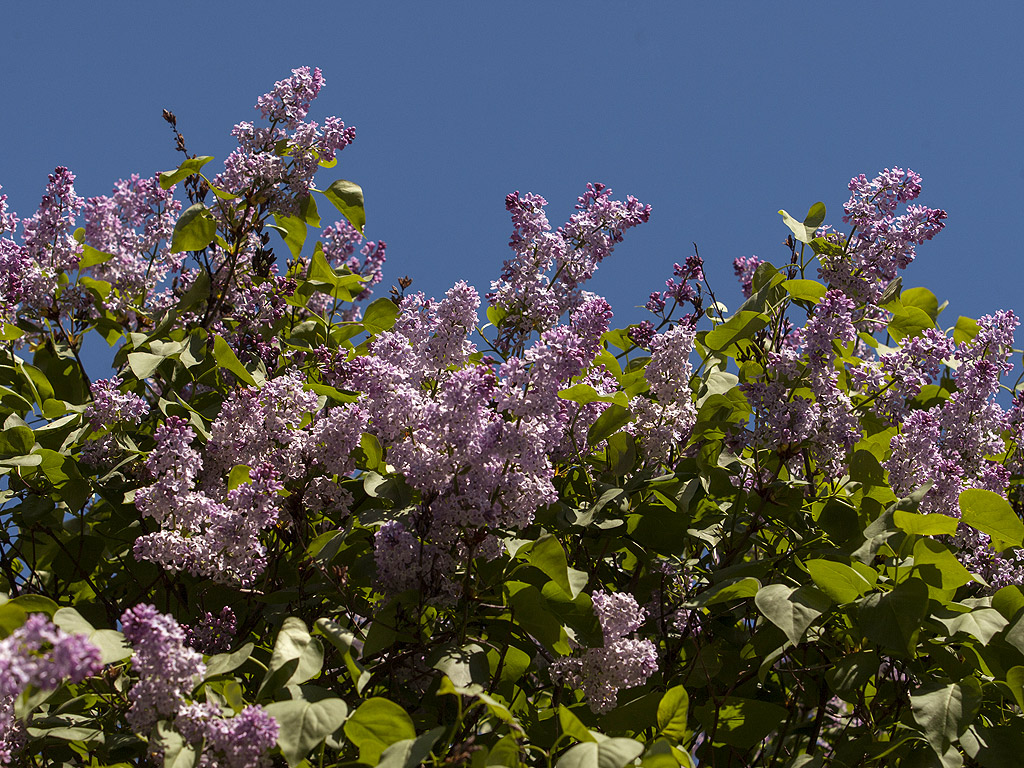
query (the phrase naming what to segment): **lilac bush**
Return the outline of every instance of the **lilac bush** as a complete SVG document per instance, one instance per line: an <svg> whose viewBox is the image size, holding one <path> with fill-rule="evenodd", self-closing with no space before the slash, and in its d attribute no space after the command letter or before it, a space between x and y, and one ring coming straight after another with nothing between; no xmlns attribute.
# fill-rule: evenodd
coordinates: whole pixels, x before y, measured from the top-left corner
<svg viewBox="0 0 1024 768"><path fill-rule="evenodd" d="M840 226L817 202L802 221L781 211L790 234L780 258L735 257L737 310L718 300L698 250L665 267L663 284L637 297L650 314L624 328L589 281L635 226L657 220L649 205L588 183L565 224L553 229L547 200L535 193L510 193L511 253L483 293L460 279L440 298L417 291L408 277L381 297L386 242L367 239L362 188L333 171L356 132L337 117L311 118L326 81L320 69L299 67L256 101L257 118L234 125L235 148L220 166L189 151L172 112L164 112L182 159L177 169L117 181L110 195L82 200L68 168L55 169L36 213L20 218L0 195L0 475L0 761L14 765L361 766L721 766L1010 765L1021 750L1024 658L1024 394L1012 378L1018 317L1009 310L951 320L930 290L903 285L919 250L946 226L946 212L921 205L922 178L901 167L852 178ZM95 335L113 348L112 370L101 370L84 346Z"/></svg>

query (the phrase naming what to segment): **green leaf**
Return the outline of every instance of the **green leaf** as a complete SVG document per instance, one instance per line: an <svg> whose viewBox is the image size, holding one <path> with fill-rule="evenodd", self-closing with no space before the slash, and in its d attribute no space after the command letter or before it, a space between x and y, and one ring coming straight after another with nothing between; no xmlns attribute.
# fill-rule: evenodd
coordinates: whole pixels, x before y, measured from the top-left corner
<svg viewBox="0 0 1024 768"><path fill-rule="evenodd" d="M343 700L336 698L327 698L312 702L303 699L275 702L264 705L266 712L277 720L279 727L277 744L290 767L298 766L309 752L344 724L348 733L346 718L349 709ZM378 750L370 764L373 765L380 753Z"/></svg>
<svg viewBox="0 0 1024 768"><path fill-rule="evenodd" d="M940 754L944 753L959 737L973 721L978 711L981 700L981 687L975 678L966 678L960 683L944 685L932 683L921 686L916 693L910 696L911 707L914 718L931 745Z"/></svg>
<svg viewBox="0 0 1024 768"><path fill-rule="evenodd" d="M782 282L782 286L790 295L793 299L807 301L816 304L823 298L827 290L826 286L816 281L807 279L793 279Z"/></svg>
<svg viewBox="0 0 1024 768"><path fill-rule="evenodd" d="M368 305L363 313L362 325L371 336L390 330L396 322L399 312L399 307L389 298L382 297L375 300Z"/></svg>
<svg viewBox="0 0 1024 768"><path fill-rule="evenodd" d="M365 223L364 199L362 188L353 182L342 180L334 181L326 190L312 190L322 193L338 209L359 233L363 234Z"/></svg>
<svg viewBox="0 0 1024 768"><path fill-rule="evenodd" d="M559 705L558 710L558 719L563 732L577 741L583 743L597 743L597 739L593 736L589 730L579 719L574 713L563 705Z"/></svg>
<svg viewBox="0 0 1024 768"><path fill-rule="evenodd" d="M87 244L83 244L83 251L78 264L79 269L84 269L108 261L115 256L109 253L103 252Z"/></svg>
<svg viewBox="0 0 1024 768"><path fill-rule="evenodd" d="M915 306L895 306L892 310L892 317L887 327L887 331L892 338L898 341L902 341L909 337L916 337L925 329L934 328L935 324L925 311Z"/></svg>
<svg viewBox="0 0 1024 768"><path fill-rule="evenodd" d="M755 596L761 588L761 583L754 577L738 577L723 582L710 588L696 596L691 607L703 607L739 599L744 599Z"/></svg>
<svg viewBox="0 0 1024 768"><path fill-rule="evenodd" d="M921 538L915 542L913 552L915 569L923 580L951 597L957 588L974 580L971 574L960 562L954 553L942 541ZM930 576L928 568L933 568L938 572L939 578L938 584Z"/></svg>
<svg viewBox="0 0 1024 768"><path fill-rule="evenodd" d="M252 386L256 385L256 380L250 372L244 367L226 341L222 336L216 334L214 342L214 357L219 366L231 372L243 382Z"/></svg>
<svg viewBox="0 0 1024 768"><path fill-rule="evenodd" d="M970 489L962 492L959 497L962 522L990 536L993 548L999 552L1011 547L1024 547L1024 524L1016 514L1008 501L999 494L992 491L977 489Z"/></svg>
<svg viewBox="0 0 1024 768"><path fill-rule="evenodd" d="M153 375L159 366L167 357L147 352L133 352L128 354L128 365L134 375L141 381L146 379Z"/></svg>
<svg viewBox="0 0 1024 768"><path fill-rule="evenodd" d="M213 241L216 231L216 223L212 214L206 206L201 203L196 203L183 212L176 223L172 235L171 252L194 251L201 251Z"/></svg>
<svg viewBox="0 0 1024 768"><path fill-rule="evenodd" d="M416 734L414 724L409 716L401 706L385 698L373 697L362 703L344 724L345 735L359 750L359 761L368 765L375 765L382 752L393 743L406 739L416 739Z"/></svg>
<svg viewBox="0 0 1024 768"><path fill-rule="evenodd" d="M731 696L727 696L716 701L710 701L703 706L698 708L696 714L708 733L714 728L714 743L748 749L759 743L770 733L786 720L788 714L785 708L769 702Z"/></svg>
<svg viewBox="0 0 1024 768"><path fill-rule="evenodd" d="M888 593L872 593L858 601L856 614L857 622L865 637L886 649L903 656L913 656L922 622L928 610L928 588L926 583L916 578L907 578Z"/></svg>
<svg viewBox="0 0 1024 768"><path fill-rule="evenodd" d="M821 226L826 216L826 206L820 200L811 206L803 222L805 226L812 229L816 229Z"/></svg>
<svg viewBox="0 0 1024 768"><path fill-rule="evenodd" d="M921 309L932 319L933 323L937 320L939 313L939 303L933 292L926 288L919 287L902 290L901 297L902 304L906 307L913 306Z"/></svg>
<svg viewBox="0 0 1024 768"><path fill-rule="evenodd" d="M244 464L240 464L234 466L231 470L228 477L227 488L228 491L234 490L240 486L251 482L251 467Z"/></svg>
<svg viewBox="0 0 1024 768"><path fill-rule="evenodd" d="M766 326L769 320L768 316L760 312L742 310L722 324L707 333L702 343L711 351L727 352L739 341L749 339Z"/></svg>
<svg viewBox="0 0 1024 768"><path fill-rule="evenodd" d="M234 671L249 659L255 646L250 641L236 651L231 653L223 653L212 656L206 664L206 674L204 679L208 679Z"/></svg>
<svg viewBox="0 0 1024 768"><path fill-rule="evenodd" d="M951 637L959 632L963 632L977 638L984 647L991 639L1005 628L1009 623L998 611L992 608L975 608L968 612L957 614L950 617L944 617L934 616L935 619L945 626Z"/></svg>
<svg viewBox="0 0 1024 768"><path fill-rule="evenodd" d="M823 203L818 202L811 207L804 221L798 221L784 209L778 211L787 227L792 231L796 239L803 243L809 243L814 239L816 231L824 219L825 207Z"/></svg>
<svg viewBox="0 0 1024 768"><path fill-rule="evenodd" d="M805 586L795 589L782 584L770 584L761 588L757 593L754 600L756 606L766 618L782 630L793 645L799 645L808 627L818 618L830 608L830 601L823 593L813 587Z"/></svg>
<svg viewBox="0 0 1024 768"><path fill-rule="evenodd" d="M321 221L315 199L311 193L301 200L299 208L300 216L307 225L317 227L321 227Z"/></svg>
<svg viewBox="0 0 1024 768"><path fill-rule="evenodd" d="M566 554L561 544L557 538L549 534L545 534L540 539L523 547L516 553L516 557L524 560L540 570L546 575L572 599L576 598L579 593L579 584L574 585L570 579L570 574Z"/></svg>
<svg viewBox="0 0 1024 768"><path fill-rule="evenodd" d="M187 159L175 170L159 173L161 188L165 190L186 177L199 173L204 166L215 158L211 156L201 156Z"/></svg>
<svg viewBox="0 0 1024 768"><path fill-rule="evenodd" d="M683 686L676 686L666 691L658 705L657 718L658 734L676 742L681 741L687 733L688 703L689 699L686 691Z"/></svg>
<svg viewBox="0 0 1024 768"><path fill-rule="evenodd" d="M0 454L11 456L22 456L30 453L36 441L33 430L26 426L17 425L4 430L0 435Z"/></svg>
<svg viewBox="0 0 1024 768"><path fill-rule="evenodd" d="M580 743L566 751L555 764L555 768L625 768L644 752L644 745L632 739L618 737L608 738L599 742Z"/></svg>
<svg viewBox="0 0 1024 768"><path fill-rule="evenodd" d="M474 684L483 684L489 681L489 667L486 653L481 646L475 643L471 643L460 648L449 648L443 651L439 659L432 664L432 668L439 670L449 678L455 686L464 687Z"/></svg>
<svg viewBox="0 0 1024 768"><path fill-rule="evenodd" d="M919 535L951 535L955 533L959 523L956 519L943 514L925 514L915 513L904 510L896 510L893 514L893 521L896 526L907 533Z"/></svg>
<svg viewBox="0 0 1024 768"><path fill-rule="evenodd" d="M560 398L581 404L586 404L592 402L600 402L615 403L624 408L628 406L629 399L625 392L619 391L611 395L600 395L592 385L580 383L558 392Z"/></svg>
<svg viewBox="0 0 1024 768"><path fill-rule="evenodd" d="M854 601L873 589L875 583L868 580L862 573L850 566L843 563L822 559L806 561L805 565L816 586L838 605L842 605Z"/></svg>
<svg viewBox="0 0 1024 768"><path fill-rule="evenodd" d="M376 768L415 768L426 763L426 759L429 755L435 743L446 730L444 726L438 726L413 740L407 739L395 743L385 749L381 756Z"/></svg>
<svg viewBox="0 0 1024 768"><path fill-rule="evenodd" d="M323 647L318 639L311 637L304 622L297 617L289 616L284 621L278 633L273 652L266 673L258 691L257 699L272 694L288 685L298 685L308 680L320 672L323 662Z"/></svg>
<svg viewBox="0 0 1024 768"><path fill-rule="evenodd" d="M101 651L101 661L104 665L113 663L130 657L133 649L126 643L122 633L111 629L95 629L79 612L72 608L66 607L58 609L53 616L53 623L69 634L84 634L90 642Z"/></svg>
<svg viewBox="0 0 1024 768"><path fill-rule="evenodd" d="M634 418L633 414L626 408L614 403L607 408L589 428L587 440L589 445L595 445L606 439L619 430Z"/></svg>
<svg viewBox="0 0 1024 768"><path fill-rule="evenodd" d="M36 594L25 594L10 600L9 604L17 606L21 608L28 613L43 613L52 618L60 606L51 599L45 596Z"/></svg>
<svg viewBox="0 0 1024 768"><path fill-rule="evenodd" d="M959 316L953 330L953 337L954 341L958 346L973 340L980 331L980 327L975 319L963 316Z"/></svg>
<svg viewBox="0 0 1024 768"><path fill-rule="evenodd" d="M298 258L307 237L307 227L305 221L297 217L274 214L274 220L276 224L275 230L279 233L292 254L293 257Z"/></svg>

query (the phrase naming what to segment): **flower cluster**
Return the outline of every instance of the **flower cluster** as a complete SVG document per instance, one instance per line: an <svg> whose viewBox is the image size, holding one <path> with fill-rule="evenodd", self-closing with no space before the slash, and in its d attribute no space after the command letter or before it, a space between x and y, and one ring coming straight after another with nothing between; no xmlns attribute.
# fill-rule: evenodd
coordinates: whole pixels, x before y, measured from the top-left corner
<svg viewBox="0 0 1024 768"><path fill-rule="evenodd" d="M100 651L83 635L69 635L53 624L42 614L31 614L24 624L0 642L0 764L8 765L23 736L20 726L14 718L14 700L24 690L29 687L47 690L53 690L66 681L76 683L99 672L101 668Z"/></svg>
<svg viewBox="0 0 1024 768"><path fill-rule="evenodd" d="M733 265L734 273L740 282L742 294L745 298L749 298L752 294L753 288L753 279L757 266L763 262L755 255L748 257L739 257L733 260Z"/></svg>
<svg viewBox="0 0 1024 768"><path fill-rule="evenodd" d="M186 645L186 633L172 616L158 612L152 605L140 604L124 613L121 620L125 637L133 646L132 667L138 679L127 694L132 705L127 718L135 730L145 733L160 720L170 720L186 740L203 749L199 765L208 768L257 768L270 765L267 753L276 743L279 728L277 722L261 707L251 705L232 718L224 718L219 707L212 703L201 704L189 702L192 689L206 671L201 655Z"/></svg>
<svg viewBox="0 0 1024 768"><path fill-rule="evenodd" d="M542 332L553 327L564 313L577 307L583 299L581 286L593 276L601 262L623 238L625 231L649 220L650 208L630 196L625 202L612 200L610 189L601 184L588 184L586 192L578 200L575 213L565 225L553 233L544 210L547 201L538 195L513 193L506 198L506 207L512 215L514 231L509 244L516 255L505 263L500 279L493 281L487 299L491 305L501 309L505 315L496 345L504 351L519 347L532 331Z"/></svg>
<svg viewBox="0 0 1024 768"><path fill-rule="evenodd" d="M108 427L120 423L139 424L149 412L149 402L132 392L124 393L120 391L123 381L117 376L108 379L95 381L91 386L93 401L86 410L86 416L95 428Z"/></svg>
<svg viewBox="0 0 1024 768"><path fill-rule="evenodd" d="M673 277L667 280L665 290L651 293L646 308L654 314L661 315L671 300L673 305L669 310L670 315L676 306L690 304L693 308L693 313L686 315L683 319L693 324L698 320L702 310L701 283L704 279L703 260L695 254L688 257L682 266L676 263L673 268Z"/></svg>
<svg viewBox="0 0 1024 768"><path fill-rule="evenodd" d="M207 611L197 624L191 625L183 625L187 644L199 651L206 654L220 653L229 650L237 628L237 621L234 611L228 606L224 606L218 616Z"/></svg>
<svg viewBox="0 0 1024 768"><path fill-rule="evenodd" d="M552 676L573 688L582 690L586 701L595 713L608 712L617 705L617 692L623 689L641 685L658 669L657 651L653 643L648 639L638 640L631 637L642 624L646 614L638 605L634 597L627 593L608 593L600 591L592 594L593 608L601 627L604 639L603 647L587 649L581 658L563 658L552 664Z"/></svg>
<svg viewBox="0 0 1024 768"><path fill-rule="evenodd" d="M296 213L301 199L309 195L313 177L321 163L328 163L355 138L355 130L335 117L328 117L322 128L318 123L304 120L311 105L325 82L320 70L302 66L292 71L292 76L276 83L274 89L258 99L256 107L264 118L270 121L270 126L259 127L249 122L241 122L234 127L232 134L238 141L238 147L225 160L223 172L214 179L215 185L231 193L266 203L271 211L288 215Z"/></svg>
<svg viewBox="0 0 1024 768"><path fill-rule="evenodd" d="M927 483L932 483L921 504L921 512L959 516L959 494L967 488L978 488L1004 493L1010 478L1009 469L990 458L1006 451L1002 434L1009 425L1008 415L996 401L1000 376L1012 370L1013 333L1020 322L1012 312L1004 311L978 318L979 331L975 338L963 344L953 353L955 390L945 402L927 409L911 411L904 420L899 433L891 441L892 454L885 464L893 491L905 495ZM995 587L1024 582L1024 564L1015 557L1007 559L992 552L988 545L988 536L962 525L956 539L964 564Z"/></svg>
<svg viewBox="0 0 1024 768"><path fill-rule="evenodd" d="M915 247L932 238L945 226L946 211L910 204L903 215L895 215L898 206L915 200L921 192L921 177L912 170L886 169L869 181L863 173L849 182L851 196L845 205L843 221L854 226L843 257L823 256L820 274L823 280L843 290L854 299L873 303L900 271L915 259Z"/></svg>

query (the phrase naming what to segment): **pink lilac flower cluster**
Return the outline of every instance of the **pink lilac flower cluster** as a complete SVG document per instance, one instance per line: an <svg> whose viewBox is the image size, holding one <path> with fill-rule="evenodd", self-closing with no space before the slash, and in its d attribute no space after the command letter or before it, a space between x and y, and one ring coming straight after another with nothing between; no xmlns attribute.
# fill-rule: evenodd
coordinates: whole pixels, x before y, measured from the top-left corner
<svg viewBox="0 0 1024 768"><path fill-rule="evenodd" d="M757 267L762 261L755 255L748 257L739 257L733 260L733 268L735 276L740 280L742 294L746 299L751 297L753 289L753 277Z"/></svg>
<svg viewBox="0 0 1024 768"><path fill-rule="evenodd" d="M928 409L911 411L903 421L900 433L891 439L891 457L882 465L888 470L893 491L906 495L929 481L933 484L920 504L923 513L938 513L959 517L959 494L970 487L1005 493L1011 475L1007 467L991 458L1005 452L1003 434L1009 425L1008 415L996 401L1000 376L1011 371L1014 331L1020 322L1012 312L1004 311L978 318L979 332L973 340L964 343L953 353L955 392L943 403ZM991 551L987 535L961 525L955 539L965 566L982 576L994 587L1024 583L1024 561L1015 555L1005 558Z"/></svg>
<svg viewBox="0 0 1024 768"><path fill-rule="evenodd" d="M658 669L657 649L651 640L636 640L632 636L642 624L646 615L629 593L607 593L599 590L592 595L593 607L601 627L604 639L603 647L587 649L580 658L569 657L557 660L551 667L552 677L575 689L582 689L585 699L593 712L602 713L613 710L617 703L617 695L620 690L641 685Z"/></svg>
<svg viewBox="0 0 1024 768"><path fill-rule="evenodd" d="M96 279L107 281L116 289L106 298L106 305L111 311L124 313L132 319L138 309L149 309L164 306L172 300L171 296L157 294L157 290L169 275L179 271L184 261L184 253L171 253L170 242L176 220L181 210L181 203L173 199L174 187L164 190L156 177L144 179L132 174L131 179L118 181L111 195L89 198L84 205L85 229L85 242L102 252L113 255L110 259L92 266L91 275Z"/></svg>
<svg viewBox="0 0 1024 768"><path fill-rule="evenodd" d="M875 302L887 286L915 257L915 247L932 238L945 227L946 211L910 204L903 215L896 215L897 206L916 200L921 191L921 177L912 170L886 169L869 181L863 173L849 182L851 196L845 205L843 221L854 226L843 258L821 255L822 265L819 273L822 280L842 290L858 301Z"/></svg>
<svg viewBox="0 0 1024 768"><path fill-rule="evenodd" d="M850 344L857 337L852 318L854 303L841 291L834 289L827 292L804 327L793 338L802 348L787 346L769 353L764 380L744 383L742 388L754 412L754 427L750 442L754 447L778 449L797 444L808 444L820 470L832 477L841 475L847 453L860 437L860 424L849 397L839 386L839 374L833 363L835 342Z"/></svg>
<svg viewBox="0 0 1024 768"><path fill-rule="evenodd" d="M272 763L268 753L276 745L280 727L276 720L261 706L250 705L231 717L224 717L224 713L215 702L185 704L178 712L176 727L187 742L202 747L202 755L195 764L196 768L269 768Z"/></svg>
<svg viewBox="0 0 1024 768"><path fill-rule="evenodd" d="M157 562L173 571L184 570L221 581L250 585L265 566L266 549L259 535L276 522L279 514L278 494L283 488L276 470L266 461L250 471L250 481L230 490L220 502L195 486L202 466L201 456L190 446L195 436L186 421L170 416L154 435L157 445L147 459L147 468L156 479L155 484L136 491L135 503L141 513L153 518L160 527L157 531L140 536L133 545L136 558Z"/></svg>
<svg viewBox="0 0 1024 768"><path fill-rule="evenodd" d="M512 215L514 231L509 244L516 255L505 262L500 278L492 282L488 302L506 313L496 345L503 351L519 348L533 331L542 332L552 328L563 314L576 308L583 300L581 286L592 277L601 262L623 238L625 231L649 220L650 208L630 196L625 202L612 200L610 189L601 184L588 184L586 192L578 200L575 213L565 225L552 233L544 208L546 200L538 195L513 193L506 198L506 207Z"/></svg>
<svg viewBox="0 0 1024 768"><path fill-rule="evenodd" d="M937 377L946 360L952 358L955 347L954 341L937 329L923 329L922 334L905 341L896 351L882 354L877 361L865 361L850 371L853 385L870 399L872 411L892 426L900 424L907 415L909 402Z"/></svg>
<svg viewBox="0 0 1024 768"><path fill-rule="evenodd" d="M365 278L362 291L356 295L355 302L364 302L373 295L372 287L383 279L383 265L386 260L386 244L383 240L377 241L364 241L363 236L344 218L322 229L321 238L325 259L335 269L346 269ZM306 305L309 309L322 315L327 311L334 299L326 294L315 292ZM361 312L360 307L352 307L344 312L341 319L351 321L358 320Z"/></svg>
<svg viewBox="0 0 1024 768"><path fill-rule="evenodd" d="M183 625L182 628L185 632L185 641L187 645L205 654L212 654L224 652L230 649L237 627L237 619L232 609L225 605L217 616L207 611L199 622L193 625Z"/></svg>
<svg viewBox="0 0 1024 768"><path fill-rule="evenodd" d="M124 636L133 647L132 668L138 679L127 694L132 706L128 713L129 724L139 733L146 733L160 720L170 720L187 741L204 749L198 765L210 768L245 768L269 765L267 753L276 743L279 728L277 722L262 707L250 706L232 718L224 718L220 708L213 704L197 704L189 701L191 692L206 670L200 654L186 645L186 633L172 616L160 613L153 605L140 604L124 613L121 620Z"/></svg>
<svg viewBox="0 0 1024 768"><path fill-rule="evenodd" d="M15 720L14 702L24 689L31 687L46 690L54 690L65 682L76 683L99 672L102 668L100 651L82 634L69 635L55 625L43 614L31 614L25 623L0 642L0 765L9 765L24 736L21 725Z"/></svg>
<svg viewBox="0 0 1024 768"><path fill-rule="evenodd" d="M646 308L654 314L661 315L670 301L672 301L671 313L675 307L690 304L694 310L684 318L692 324L696 322L702 312L702 298L700 284L704 280L703 261L697 254L687 257L684 265L674 264L673 277L666 281L664 291L651 293Z"/></svg>
<svg viewBox="0 0 1024 768"><path fill-rule="evenodd" d="M304 122L310 107L325 82L320 70L301 67L292 71L292 76L276 83L274 89L258 99L256 107L271 124L260 128L249 122L238 123L231 132L240 145L224 161L225 170L213 180L215 185L237 195L253 199L266 198L270 211L290 215L297 212L299 201L310 193L314 176L320 163L328 163L355 138L355 130L335 117L327 118L322 129L317 122Z"/></svg>
<svg viewBox="0 0 1024 768"><path fill-rule="evenodd" d="M637 418L626 428L639 440L642 454L649 461L660 461L671 467L678 448L686 445L696 420L696 411L690 386L692 367L689 358L694 349L695 327L685 320L663 334L655 335L649 343L652 358L643 371L653 398L635 397L631 403L631 408Z"/></svg>
<svg viewBox="0 0 1024 768"><path fill-rule="evenodd" d="M468 362L476 349L467 337L475 326L478 301L475 291L460 282L438 303L417 294L405 297L394 329L375 335L367 355L328 364L325 376L339 386L362 393L360 403L370 416L366 429L388 447L388 461L420 495L422 505L408 525L395 523L378 531L376 549L382 582L389 591L400 591L408 582L401 569L387 567L388 559L428 563L430 570L453 551L459 558L493 550L496 540L487 538L494 529L518 529L530 523L537 508L556 499L550 455L565 439L569 408L557 394L588 366L598 351L600 337L607 329L611 311L604 299L586 293L567 325L549 329L520 357L511 357L495 371L490 365Z"/></svg>
<svg viewBox="0 0 1024 768"><path fill-rule="evenodd" d="M150 408L149 403L139 396L131 392L125 393L120 391L123 381L117 376L107 379L99 379L90 386L93 400L86 409L85 415L95 429L112 426L122 423L137 425L148 415Z"/></svg>
<svg viewBox="0 0 1024 768"><path fill-rule="evenodd" d="M22 304L37 317L53 314L56 304L57 274L77 269L83 247L73 237L77 216L83 207L83 200L75 192L73 184L75 177L66 167L58 167L49 177L45 194L36 213L22 222L22 241L20 245L7 238L0 240L0 267L4 276L0 281L0 307L9 317L18 304ZM65 291L61 301L75 307L84 307L91 303L81 292ZM3 226L5 230L10 226L12 230L16 219L8 215Z"/></svg>

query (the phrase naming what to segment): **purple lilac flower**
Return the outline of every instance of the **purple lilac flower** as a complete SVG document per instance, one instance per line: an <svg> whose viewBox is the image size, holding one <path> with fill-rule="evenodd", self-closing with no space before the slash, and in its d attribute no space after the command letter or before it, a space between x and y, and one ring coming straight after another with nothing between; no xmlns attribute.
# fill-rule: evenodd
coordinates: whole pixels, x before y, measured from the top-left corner
<svg viewBox="0 0 1024 768"><path fill-rule="evenodd" d="M149 403L134 393L123 393L118 389L124 382L117 376L108 379L95 381L91 386L93 402L89 404L85 414L95 429L124 422L138 425L150 411Z"/></svg>
<svg viewBox="0 0 1024 768"><path fill-rule="evenodd" d="M752 285L753 277L757 267L762 262L757 256L753 255L749 257L739 257L733 260L733 265L734 273L741 283L741 287L742 293L745 298L749 298L752 294Z"/></svg>
<svg viewBox="0 0 1024 768"><path fill-rule="evenodd" d="M36 311L43 312L53 305L57 274L77 269L82 247L72 236L75 227L76 217L83 207L83 201L75 192L73 184L75 177L66 167L58 167L50 177L37 213L22 222L23 234L22 242L27 255L34 263L34 268L22 276L23 300Z"/></svg>
<svg viewBox="0 0 1024 768"><path fill-rule="evenodd" d="M269 768L271 762L268 753L277 743L279 728L277 721L260 706L250 705L231 718L224 717L220 707L213 702L187 704L182 706L176 718L175 725L185 740L194 745L202 747L202 754L197 764L197 768Z"/></svg>
<svg viewBox="0 0 1024 768"><path fill-rule="evenodd" d="M238 140L238 147L225 160L224 171L214 179L214 185L241 196L256 194L265 197L270 210L288 215L297 213L299 201L310 193L319 164L333 161L337 153L354 140L356 131L335 117L327 118L322 132L316 122L303 122L310 107L325 82L320 70L302 67L292 71L292 76L276 83L274 89L258 99L256 107L264 118L271 121L271 126L257 127L248 122L241 122L234 127L231 134ZM277 150L283 145L283 154Z"/></svg>
<svg viewBox="0 0 1024 768"><path fill-rule="evenodd" d="M959 517L959 494L967 488L979 488L1004 494L1009 480L1009 470L988 458L1006 451L1002 435L1008 424L1007 415L995 400L1001 375L1012 370L1013 333L1019 322L1013 313L1004 311L978 319L979 332L974 339L961 345L954 353L956 391L942 404L925 411L912 411L906 418L899 434L891 439L891 457L883 465L889 472L890 485L896 493L907 494L929 481L933 484L921 503L921 511ZM1024 563L1015 557L1004 558L990 551L987 535L961 525L954 539L964 564L997 587L1010 583L1024 583Z"/></svg>
<svg viewBox="0 0 1024 768"><path fill-rule="evenodd" d="M102 668L100 651L83 634L70 635L51 623L44 614L31 614L25 623L0 642L0 765L8 765L24 740L23 726L15 720L14 702L24 689L31 687L53 691L64 682L76 683L99 672Z"/></svg>
<svg viewBox="0 0 1024 768"><path fill-rule="evenodd" d="M105 301L112 311L133 312L136 307L152 307L157 298L156 289L171 273L179 271L184 260L184 253L171 253L170 240L181 203L173 199L174 187L165 190L161 188L158 178L143 179L133 174L130 179L118 181L111 195L90 198L84 203L85 241L95 248L114 257L89 268L91 276L109 282L117 289Z"/></svg>
<svg viewBox="0 0 1024 768"><path fill-rule="evenodd" d="M217 616L207 611L197 624L191 625L183 625L182 628L185 632L185 641L187 645L205 654L214 654L229 650L237 627L236 617L232 609L225 605Z"/></svg>
<svg viewBox="0 0 1024 768"><path fill-rule="evenodd" d="M641 451L646 459L671 462L676 450L687 442L696 419L696 410L690 385L692 366L688 358L694 349L695 327L684 321L663 334L656 335L650 340L651 358L644 371L653 399L641 397L634 398L630 406L637 418L626 428L640 440Z"/></svg>
<svg viewBox="0 0 1024 768"><path fill-rule="evenodd" d="M173 571L183 570L231 583L250 584L265 567L265 549L259 535L275 523L279 514L278 494L283 488L276 469L267 462L256 464L250 472L250 481L224 494L223 478L215 478L210 487L216 498L196 488L196 478L202 467L200 455L189 445L195 434L181 418L171 417L155 433L157 446L147 459L147 469L156 479L155 483L136 492L135 503L141 513L153 518L161 528L157 531L140 536L133 545L136 558L156 562Z"/></svg>
<svg viewBox="0 0 1024 768"><path fill-rule="evenodd" d="M843 221L854 226L847 248L848 258L822 257L820 277L859 301L874 302L899 272L915 258L915 247L934 237L944 227L945 211L911 204L903 215L895 215L896 208L917 198L921 190L921 177L912 171L894 168L886 169L870 181L862 174L850 180L851 197L845 205Z"/></svg>
<svg viewBox="0 0 1024 768"><path fill-rule="evenodd" d="M532 331L543 332L553 327L562 314L575 308L583 301L581 286L593 276L599 264L623 238L625 231L649 219L651 209L630 196L625 202L610 199L611 190L601 184L588 184L586 192L577 201L576 212L564 226L552 233L543 207L547 202L540 196L515 192L506 198L506 207L512 215L514 230L510 244L516 255L505 263L500 279L492 282L492 290L487 296L489 303L506 311L497 345L505 351L519 346Z"/></svg>
<svg viewBox="0 0 1024 768"><path fill-rule="evenodd" d="M134 672L139 678L129 691L128 696L132 704L127 716L130 726L138 732L146 733L160 718L174 718L199 678L206 672L200 653L185 645L185 633L172 616L159 613L153 605L141 604L126 611L121 618L123 633L133 648L132 663Z"/></svg>
<svg viewBox="0 0 1024 768"><path fill-rule="evenodd" d="M629 327L628 336L633 343L638 347L645 349L649 349L651 343L657 331L651 322L645 320L639 324Z"/></svg>
<svg viewBox="0 0 1024 768"><path fill-rule="evenodd" d="M552 675L571 687L582 689L592 711L603 714L617 706L617 691L643 684L658 668L656 647L649 639L638 640L630 637L644 621L645 613L628 593L610 594L596 591L592 596L594 611L601 625L604 638L604 647L587 649L581 658L563 658L552 664Z"/></svg>

